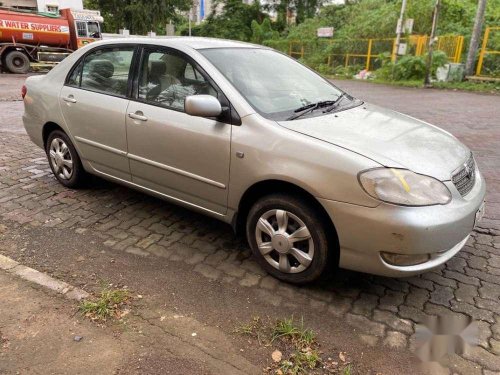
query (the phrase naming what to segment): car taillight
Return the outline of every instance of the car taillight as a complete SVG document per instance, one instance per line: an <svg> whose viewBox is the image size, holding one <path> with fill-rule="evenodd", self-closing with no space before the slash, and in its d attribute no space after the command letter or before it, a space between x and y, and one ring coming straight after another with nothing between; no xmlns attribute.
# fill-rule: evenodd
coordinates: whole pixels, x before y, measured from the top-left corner
<svg viewBox="0 0 500 375"><path fill-rule="evenodd" d="M23 99L24 99L27 93L27 88L24 84L22 87L21 94Z"/></svg>

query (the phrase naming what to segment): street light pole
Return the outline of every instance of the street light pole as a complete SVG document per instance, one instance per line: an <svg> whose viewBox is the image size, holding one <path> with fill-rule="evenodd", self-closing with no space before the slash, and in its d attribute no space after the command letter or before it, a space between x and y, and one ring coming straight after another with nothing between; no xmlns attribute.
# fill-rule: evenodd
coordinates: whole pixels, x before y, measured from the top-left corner
<svg viewBox="0 0 500 375"><path fill-rule="evenodd" d="M403 28L403 23L404 15L406 7L407 0L403 0L402 3L400 14L397 25L396 33L395 50L393 56L393 62L395 63L396 61L400 46L400 41Z"/></svg>
<svg viewBox="0 0 500 375"><path fill-rule="evenodd" d="M486 5L487 0L478 0L478 4L475 19L472 33L465 66L465 75L470 76L474 74L474 65L476 57L476 53L478 48L480 37L481 32L484 19L484 16Z"/></svg>
<svg viewBox="0 0 500 375"><path fill-rule="evenodd" d="M426 64L426 68L424 84L427 88L431 86L430 78L431 74L432 61L433 47L434 45L438 19L440 4L440 0L436 0L434 9L432 26L429 40L427 60Z"/></svg>

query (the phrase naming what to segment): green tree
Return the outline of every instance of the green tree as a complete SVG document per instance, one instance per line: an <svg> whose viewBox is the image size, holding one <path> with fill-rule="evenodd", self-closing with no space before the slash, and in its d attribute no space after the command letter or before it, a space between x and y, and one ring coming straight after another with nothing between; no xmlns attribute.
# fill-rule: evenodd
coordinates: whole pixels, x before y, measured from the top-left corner
<svg viewBox="0 0 500 375"><path fill-rule="evenodd" d="M219 13L213 12L200 24L192 27L192 36L198 36L215 37L219 38L230 39L245 41L250 41L253 35L252 26L252 21L261 22L267 17L262 10L259 2L257 1L252 4L246 4L239 0L227 0L221 2L222 8ZM188 35L187 26L185 22L179 30L179 35ZM218 3L215 3L214 9L218 7Z"/></svg>
<svg viewBox="0 0 500 375"><path fill-rule="evenodd" d="M180 20L179 11L188 11L192 4L192 0L84 0L85 8L100 10L104 20L104 31L116 33L119 29L126 28L130 30L131 34L143 35L150 31L154 31L160 33L164 33L166 23L171 20L176 21Z"/></svg>
<svg viewBox="0 0 500 375"><path fill-rule="evenodd" d="M279 35L278 31L273 30L271 22L269 18L265 18L261 25L254 19L251 24L252 33L251 42L253 43L262 44L264 40L271 40L278 39Z"/></svg>
<svg viewBox="0 0 500 375"><path fill-rule="evenodd" d="M284 30L289 26L287 22L288 16L294 14L295 16L295 24L299 24L305 21L305 20L316 16L318 12L323 0L271 0L266 4L266 9L275 12L277 16L276 19L276 26L278 30Z"/></svg>

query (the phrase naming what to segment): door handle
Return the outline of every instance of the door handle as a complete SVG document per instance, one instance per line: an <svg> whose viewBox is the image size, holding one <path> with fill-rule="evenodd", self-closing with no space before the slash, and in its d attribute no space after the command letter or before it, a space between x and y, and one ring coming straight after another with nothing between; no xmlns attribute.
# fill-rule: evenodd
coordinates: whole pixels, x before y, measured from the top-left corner
<svg viewBox="0 0 500 375"><path fill-rule="evenodd" d="M68 97L64 97L63 100L70 103L75 103L78 101L72 96L74 95L69 95Z"/></svg>
<svg viewBox="0 0 500 375"><path fill-rule="evenodd" d="M145 117L141 111L138 111L134 113L128 113L128 117L135 120L142 121L146 121L149 119L146 116Z"/></svg>

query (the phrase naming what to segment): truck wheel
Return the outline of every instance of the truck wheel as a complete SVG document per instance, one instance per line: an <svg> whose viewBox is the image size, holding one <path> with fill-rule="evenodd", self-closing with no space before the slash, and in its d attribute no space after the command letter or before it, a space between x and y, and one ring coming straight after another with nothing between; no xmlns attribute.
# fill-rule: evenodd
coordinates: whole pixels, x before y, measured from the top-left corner
<svg viewBox="0 0 500 375"><path fill-rule="evenodd" d="M30 61L28 57L25 53L18 51L12 51L7 54L5 59L5 63L7 68L11 73L20 74L24 74L28 72L30 68Z"/></svg>

